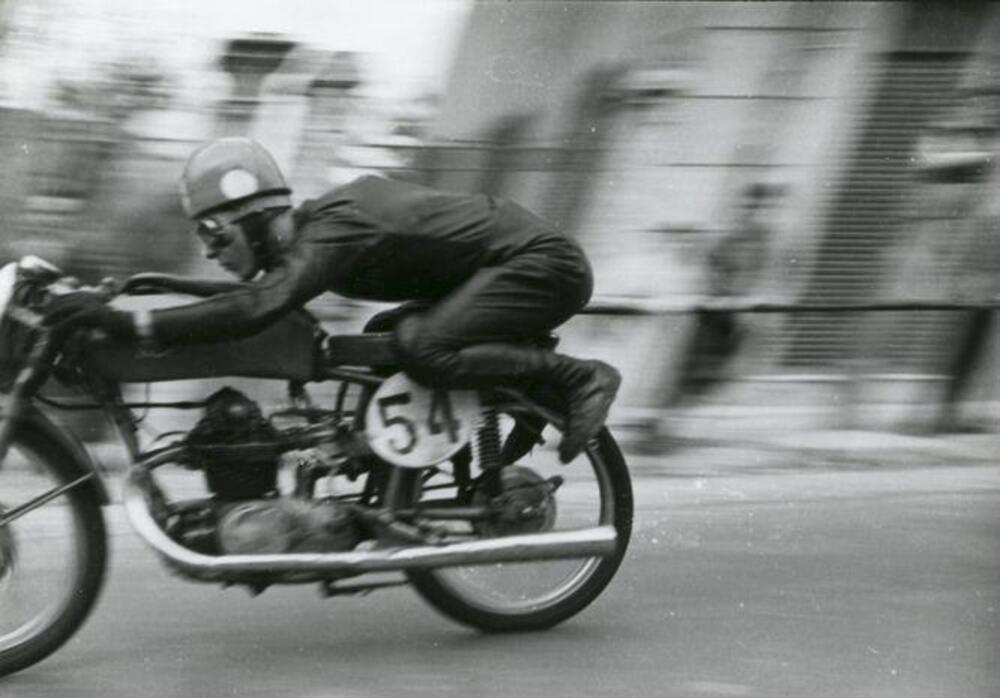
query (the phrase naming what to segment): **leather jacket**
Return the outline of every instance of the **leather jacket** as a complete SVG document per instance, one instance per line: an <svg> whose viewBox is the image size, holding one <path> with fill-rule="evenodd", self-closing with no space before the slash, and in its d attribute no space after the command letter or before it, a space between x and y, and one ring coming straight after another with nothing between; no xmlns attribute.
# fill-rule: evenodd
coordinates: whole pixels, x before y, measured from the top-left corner
<svg viewBox="0 0 1000 698"><path fill-rule="evenodd" d="M553 249L578 248L549 224L512 202L487 196L443 192L408 183L366 175L302 205L294 212L296 239L271 269L256 279L191 304L152 311L152 337L165 344L224 340L250 335L326 291L353 298L376 301L433 301L452 291L483 267L500 265L526 254L550 255ZM552 273L560 273L557 262Z"/></svg>

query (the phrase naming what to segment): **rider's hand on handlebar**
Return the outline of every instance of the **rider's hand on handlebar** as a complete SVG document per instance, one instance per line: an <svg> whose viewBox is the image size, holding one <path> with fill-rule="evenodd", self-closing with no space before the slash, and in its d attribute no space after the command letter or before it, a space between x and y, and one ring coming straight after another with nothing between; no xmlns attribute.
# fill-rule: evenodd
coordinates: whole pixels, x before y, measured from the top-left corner
<svg viewBox="0 0 1000 698"><path fill-rule="evenodd" d="M129 338L134 337L134 326L129 313L116 310L106 305L107 297L99 292L81 290L63 294L52 298L44 312L44 325L50 329L57 339L61 339L76 330L91 328L101 329L114 336Z"/></svg>

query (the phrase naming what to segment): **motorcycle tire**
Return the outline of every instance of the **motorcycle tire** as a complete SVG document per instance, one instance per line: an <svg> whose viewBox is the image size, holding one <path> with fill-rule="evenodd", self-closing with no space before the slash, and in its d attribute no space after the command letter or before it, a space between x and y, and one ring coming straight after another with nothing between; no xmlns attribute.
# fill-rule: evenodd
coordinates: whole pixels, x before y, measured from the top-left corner
<svg viewBox="0 0 1000 698"><path fill-rule="evenodd" d="M66 550L61 561L68 563L59 590L47 607L11 630L0 621L0 677L19 671L46 658L58 649L75 633L91 612L102 588L107 562L107 533L100 503L90 487L78 486L9 524L9 530L0 530L7 538L9 551L17 550L18 529L38 525L30 522L41 520L42 533L57 532L56 520L65 521ZM15 430L8 456L0 465L0 505L5 501L9 508L53 487L72 482L83 474L67 454L55 444L29 431L19 432ZM0 575L0 608L4 607L4 584L22 584L29 592L49 581L41 574L24 581L11 581L20 571L13 552L8 552L7 579ZM5 479L14 481L15 491L23 482L38 478L44 480L46 488L22 495L3 488ZM31 539L32 545L24 547L18 555L25 557L39 557L38 549L49 543L47 535ZM30 466L18 470L16 454L31 454ZM46 568L55 563L49 558L45 563Z"/></svg>
<svg viewBox="0 0 1000 698"><path fill-rule="evenodd" d="M509 607L471 597L452 581L454 569L409 570L407 575L418 594L435 609L450 619L487 633L523 632L547 629L564 621L578 613L594 601L610 582L618 569L625 554L631 533L633 513L633 498L630 478L625 460L613 437L607 429L602 429L585 454L602 485L600 525L614 525L619 542L614 553L608 557L586 559L583 570L558 593L554 592L537 603L513 604ZM526 570L531 565L552 563L519 563L515 567ZM581 467L583 463L575 462L563 467L567 469Z"/></svg>

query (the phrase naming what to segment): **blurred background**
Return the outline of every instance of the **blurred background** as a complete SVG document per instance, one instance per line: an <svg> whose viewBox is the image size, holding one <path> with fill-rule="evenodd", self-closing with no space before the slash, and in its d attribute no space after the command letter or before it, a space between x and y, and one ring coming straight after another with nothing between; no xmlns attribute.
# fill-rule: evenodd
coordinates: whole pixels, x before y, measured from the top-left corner
<svg viewBox="0 0 1000 698"><path fill-rule="evenodd" d="M1000 139L1000 5L990 3L796 2L502 2L498 0L199 2L192 0L5 0L0 6L0 260L36 253L89 281L149 270L205 276L220 274L203 258L180 210L177 182L183 160L199 142L223 135L252 135L276 154L301 201L362 173L377 172L438 187L511 197L555 222L584 245L594 261L598 287L593 313L575 319L561 332L565 351L607 359L621 368L626 380L613 417L622 437L637 451L663 452L691 440L821 428L943 434L996 432L1000 414L1000 334L991 304L1000 298L1000 173L993 165ZM372 308L326 298L315 309L334 330L357 331ZM923 310L890 311L840 307L893 300L927 303ZM788 305L782 313L740 312L740 305L759 300ZM716 310L696 309L707 298Z"/></svg>

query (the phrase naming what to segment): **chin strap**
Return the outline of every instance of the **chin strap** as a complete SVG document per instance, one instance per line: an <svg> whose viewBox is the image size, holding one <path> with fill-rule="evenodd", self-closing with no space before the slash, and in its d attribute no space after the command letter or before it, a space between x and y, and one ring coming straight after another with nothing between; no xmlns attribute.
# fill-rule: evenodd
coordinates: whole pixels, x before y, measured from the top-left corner
<svg viewBox="0 0 1000 698"><path fill-rule="evenodd" d="M285 208L272 208L259 211L243 221L242 226L255 260L256 265L261 269L267 270L273 267L272 253L269 249L268 238L271 221L283 212Z"/></svg>

